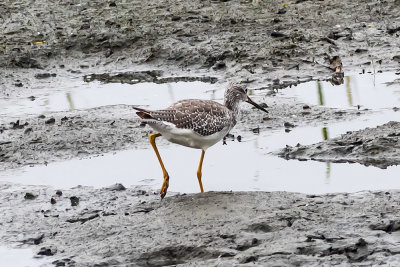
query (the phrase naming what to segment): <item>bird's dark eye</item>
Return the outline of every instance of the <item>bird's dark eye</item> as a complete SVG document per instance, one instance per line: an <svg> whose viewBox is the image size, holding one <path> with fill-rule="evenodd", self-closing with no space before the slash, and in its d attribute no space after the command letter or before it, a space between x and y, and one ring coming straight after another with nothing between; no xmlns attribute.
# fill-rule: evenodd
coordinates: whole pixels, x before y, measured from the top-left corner
<svg viewBox="0 0 400 267"><path fill-rule="evenodd" d="M248 90L249 89L246 89L244 90L247 95Z"/></svg>

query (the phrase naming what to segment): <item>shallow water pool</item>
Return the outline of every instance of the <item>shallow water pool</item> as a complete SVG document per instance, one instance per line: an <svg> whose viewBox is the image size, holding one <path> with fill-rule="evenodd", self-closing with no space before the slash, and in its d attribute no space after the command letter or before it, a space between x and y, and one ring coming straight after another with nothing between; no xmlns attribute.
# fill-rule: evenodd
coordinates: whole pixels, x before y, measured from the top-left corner
<svg viewBox="0 0 400 267"><path fill-rule="evenodd" d="M196 98L214 100L223 100L224 87L199 81L189 82L183 82L160 84L151 83L129 84L101 83L96 81L88 83L76 79L62 88L52 88L32 90L34 98L16 99L0 99L0 105L2 109L0 117L7 118L17 118L20 116L29 115L50 114L53 112L73 110L80 110L94 108L102 106L122 104L133 105L148 105L153 109L162 108L179 100L187 98Z"/></svg>
<svg viewBox="0 0 400 267"><path fill-rule="evenodd" d="M386 109L400 106L400 76L392 72L387 73L365 74L355 74L344 77L344 83L338 86L326 81L313 81L299 84L299 85L281 90L278 95L285 97L294 97L303 102L315 105L320 105L335 108L351 109L352 108L379 110L380 109Z"/></svg>

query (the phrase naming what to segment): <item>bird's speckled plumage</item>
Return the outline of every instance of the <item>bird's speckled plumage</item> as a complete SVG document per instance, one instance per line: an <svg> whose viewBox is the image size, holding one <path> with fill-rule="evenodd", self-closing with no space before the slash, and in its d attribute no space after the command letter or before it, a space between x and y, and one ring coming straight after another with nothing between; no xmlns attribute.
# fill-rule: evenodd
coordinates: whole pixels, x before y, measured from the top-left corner
<svg viewBox="0 0 400 267"><path fill-rule="evenodd" d="M202 136L208 136L218 132L227 127L229 129L233 128L236 123L236 119L239 112L239 103L247 99L246 91L243 86L236 84L231 84L225 92L224 103L223 105L214 101L209 100L187 99L176 102L166 109L153 111L140 109L139 110L146 113L148 116L142 119L151 126L160 122L166 122L171 123L178 128L192 130Z"/></svg>
<svg viewBox="0 0 400 267"><path fill-rule="evenodd" d="M202 136L207 136L220 131L226 127L232 128L235 125L236 121L231 111L223 105L213 101L193 99L184 99L173 104L165 110L147 111L152 118L152 120L145 120L151 126L152 123L158 123L159 121L172 123L178 128L192 130Z"/></svg>

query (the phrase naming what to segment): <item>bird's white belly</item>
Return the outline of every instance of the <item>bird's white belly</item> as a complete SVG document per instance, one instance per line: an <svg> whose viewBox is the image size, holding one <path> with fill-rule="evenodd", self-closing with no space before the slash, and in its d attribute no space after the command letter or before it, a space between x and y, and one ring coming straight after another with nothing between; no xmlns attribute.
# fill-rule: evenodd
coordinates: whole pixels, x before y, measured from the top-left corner
<svg viewBox="0 0 400 267"><path fill-rule="evenodd" d="M191 129L187 129L177 128L174 124L170 123L162 122L164 123L155 123L149 124L153 129L161 133L168 141L185 146L205 150L215 144L219 141L223 139L224 136L228 133L231 128L227 127L216 133L207 136L203 136L198 134Z"/></svg>

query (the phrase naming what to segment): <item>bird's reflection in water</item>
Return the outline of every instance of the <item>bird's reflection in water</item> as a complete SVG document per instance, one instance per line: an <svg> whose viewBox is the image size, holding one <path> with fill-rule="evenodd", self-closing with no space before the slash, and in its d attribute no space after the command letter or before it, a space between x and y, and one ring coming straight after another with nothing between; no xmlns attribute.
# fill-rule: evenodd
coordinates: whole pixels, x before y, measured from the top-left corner
<svg viewBox="0 0 400 267"><path fill-rule="evenodd" d="M70 92L67 92L66 95L67 100L69 104L69 108L70 110L74 110L74 108L75 110L74 105L71 94Z"/></svg>

